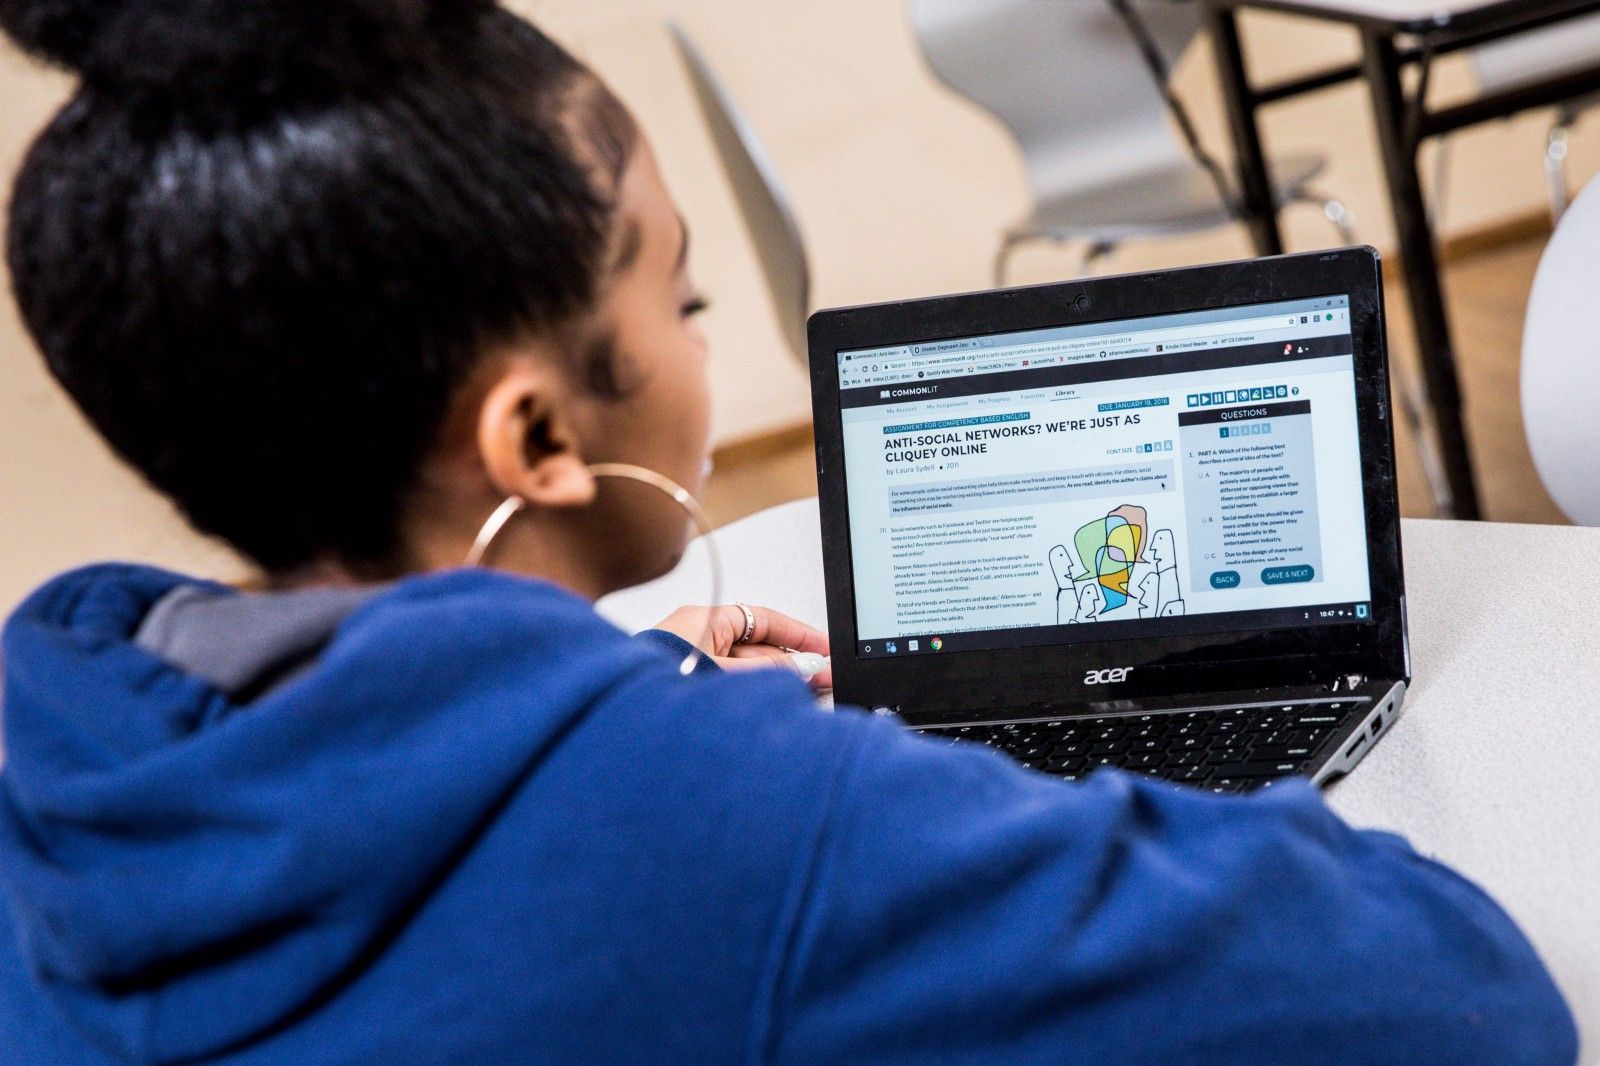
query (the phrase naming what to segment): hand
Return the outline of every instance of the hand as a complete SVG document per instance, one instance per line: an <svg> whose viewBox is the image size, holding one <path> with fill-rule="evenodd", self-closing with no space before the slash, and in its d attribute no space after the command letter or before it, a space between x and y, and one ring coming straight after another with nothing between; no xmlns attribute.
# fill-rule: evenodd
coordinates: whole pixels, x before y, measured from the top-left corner
<svg viewBox="0 0 1600 1066"><path fill-rule="evenodd" d="M748 605L754 620L749 642L736 643L746 629L746 617L738 606L730 604L717 607L682 607L655 627L682 637L710 656L721 666L728 669L771 667L789 668L788 652L798 651L829 655L828 636L811 626L765 607ZM809 680L813 688L823 691L832 687L831 667L827 667Z"/></svg>

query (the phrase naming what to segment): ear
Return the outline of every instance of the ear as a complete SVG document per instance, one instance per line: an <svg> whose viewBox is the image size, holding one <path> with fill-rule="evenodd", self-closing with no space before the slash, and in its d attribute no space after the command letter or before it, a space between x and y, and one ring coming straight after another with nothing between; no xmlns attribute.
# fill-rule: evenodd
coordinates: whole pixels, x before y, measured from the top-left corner
<svg viewBox="0 0 1600 1066"><path fill-rule="evenodd" d="M589 472L562 383L552 369L530 363L514 362L485 394L478 416L477 445L485 470L495 490L503 496L521 496L531 507L556 509L588 506L596 495L595 481Z"/></svg>

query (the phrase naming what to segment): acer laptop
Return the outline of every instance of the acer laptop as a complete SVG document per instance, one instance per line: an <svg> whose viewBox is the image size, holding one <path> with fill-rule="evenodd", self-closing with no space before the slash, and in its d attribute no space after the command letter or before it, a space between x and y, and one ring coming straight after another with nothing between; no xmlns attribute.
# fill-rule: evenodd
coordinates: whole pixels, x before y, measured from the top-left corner
<svg viewBox="0 0 1600 1066"><path fill-rule="evenodd" d="M1111 765L1218 792L1247 791L1296 774L1323 785L1350 771L1400 714L1409 668L1379 256L1371 248L1345 250L823 311L808 323L824 557L836 700L898 715L915 730L999 747L1034 769L1072 779Z"/></svg>

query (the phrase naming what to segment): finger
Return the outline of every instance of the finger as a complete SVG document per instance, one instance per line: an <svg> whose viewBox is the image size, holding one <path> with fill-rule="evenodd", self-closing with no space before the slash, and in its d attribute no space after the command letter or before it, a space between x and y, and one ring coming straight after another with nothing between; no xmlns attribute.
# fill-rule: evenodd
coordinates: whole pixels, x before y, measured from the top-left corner
<svg viewBox="0 0 1600 1066"><path fill-rule="evenodd" d="M783 668L783 663L778 659L764 656L748 657L728 657L713 657L714 661L720 666L727 670L733 671L775 669Z"/></svg>
<svg viewBox="0 0 1600 1066"><path fill-rule="evenodd" d="M745 631L746 623L744 614L737 606L729 604L716 607L691 606L680 608L655 627L676 634L710 654L727 656Z"/></svg>
<svg viewBox="0 0 1600 1066"><path fill-rule="evenodd" d="M690 606L680 608L652 628L675 634L705 652L714 653L720 650L716 644L717 635L711 627L713 608ZM721 648L724 652L729 645L724 644Z"/></svg>
<svg viewBox="0 0 1600 1066"><path fill-rule="evenodd" d="M714 658L718 664L729 670L770 669L776 668L796 671L791 654L782 649L770 646L741 645L736 647L730 656ZM815 691L827 691L833 687L831 663L806 680Z"/></svg>
<svg viewBox="0 0 1600 1066"><path fill-rule="evenodd" d="M787 659L788 653L785 649L769 644L745 644L734 646L729 653L729 657L744 659L761 659L782 660Z"/></svg>
<svg viewBox="0 0 1600 1066"><path fill-rule="evenodd" d="M749 643L774 645L790 649L826 655L830 653L828 638L825 633L796 619L766 607L749 605L755 622ZM734 606L735 613L743 614Z"/></svg>
<svg viewBox="0 0 1600 1066"><path fill-rule="evenodd" d="M739 642L746 634L747 619L743 611L736 604L727 604L710 608L708 618L713 645L719 654L727 655L732 654L730 650L739 646ZM755 639L752 631L751 641Z"/></svg>
<svg viewBox="0 0 1600 1066"><path fill-rule="evenodd" d="M743 645L733 649L732 656L763 664L775 660L781 665L798 673L815 689L820 691L832 689L833 684L831 662L824 657L822 667L808 677L796 662L796 653L789 650L766 645Z"/></svg>

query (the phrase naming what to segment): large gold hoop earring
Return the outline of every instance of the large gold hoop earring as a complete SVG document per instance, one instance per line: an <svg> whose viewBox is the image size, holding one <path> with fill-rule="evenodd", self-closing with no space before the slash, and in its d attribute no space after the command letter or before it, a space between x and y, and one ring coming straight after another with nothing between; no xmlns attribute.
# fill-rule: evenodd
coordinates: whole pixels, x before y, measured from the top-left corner
<svg viewBox="0 0 1600 1066"><path fill-rule="evenodd" d="M471 568L480 566L490 547L503 529L515 515L527 507L527 503L522 497L514 495L502 502L481 527L465 560L465 566Z"/></svg>
<svg viewBox="0 0 1600 1066"><path fill-rule="evenodd" d="M706 549L711 571L711 590L710 605L720 605L723 587L723 570L711 522L699 502L681 485L655 471L637 465L622 463L603 463L588 466L589 471L594 477L630 480L658 489L684 510ZM698 647L694 647L680 664L680 673L686 676L692 673L705 653ZM717 607L713 606L707 613L703 644L712 647L713 628L712 621Z"/></svg>
<svg viewBox="0 0 1600 1066"><path fill-rule="evenodd" d="M644 467L622 463L591 464L588 469L593 477L630 480L656 488L683 509L706 548L711 570L711 604L720 606L723 583L723 571L711 524L701 505L685 488L663 475ZM481 527L467 556L465 566L480 566L497 537L515 516L527 507L527 501L514 494L502 502ZM680 674L691 674L705 654L698 646L693 648L680 664ZM708 613L703 643L712 646L714 606Z"/></svg>

